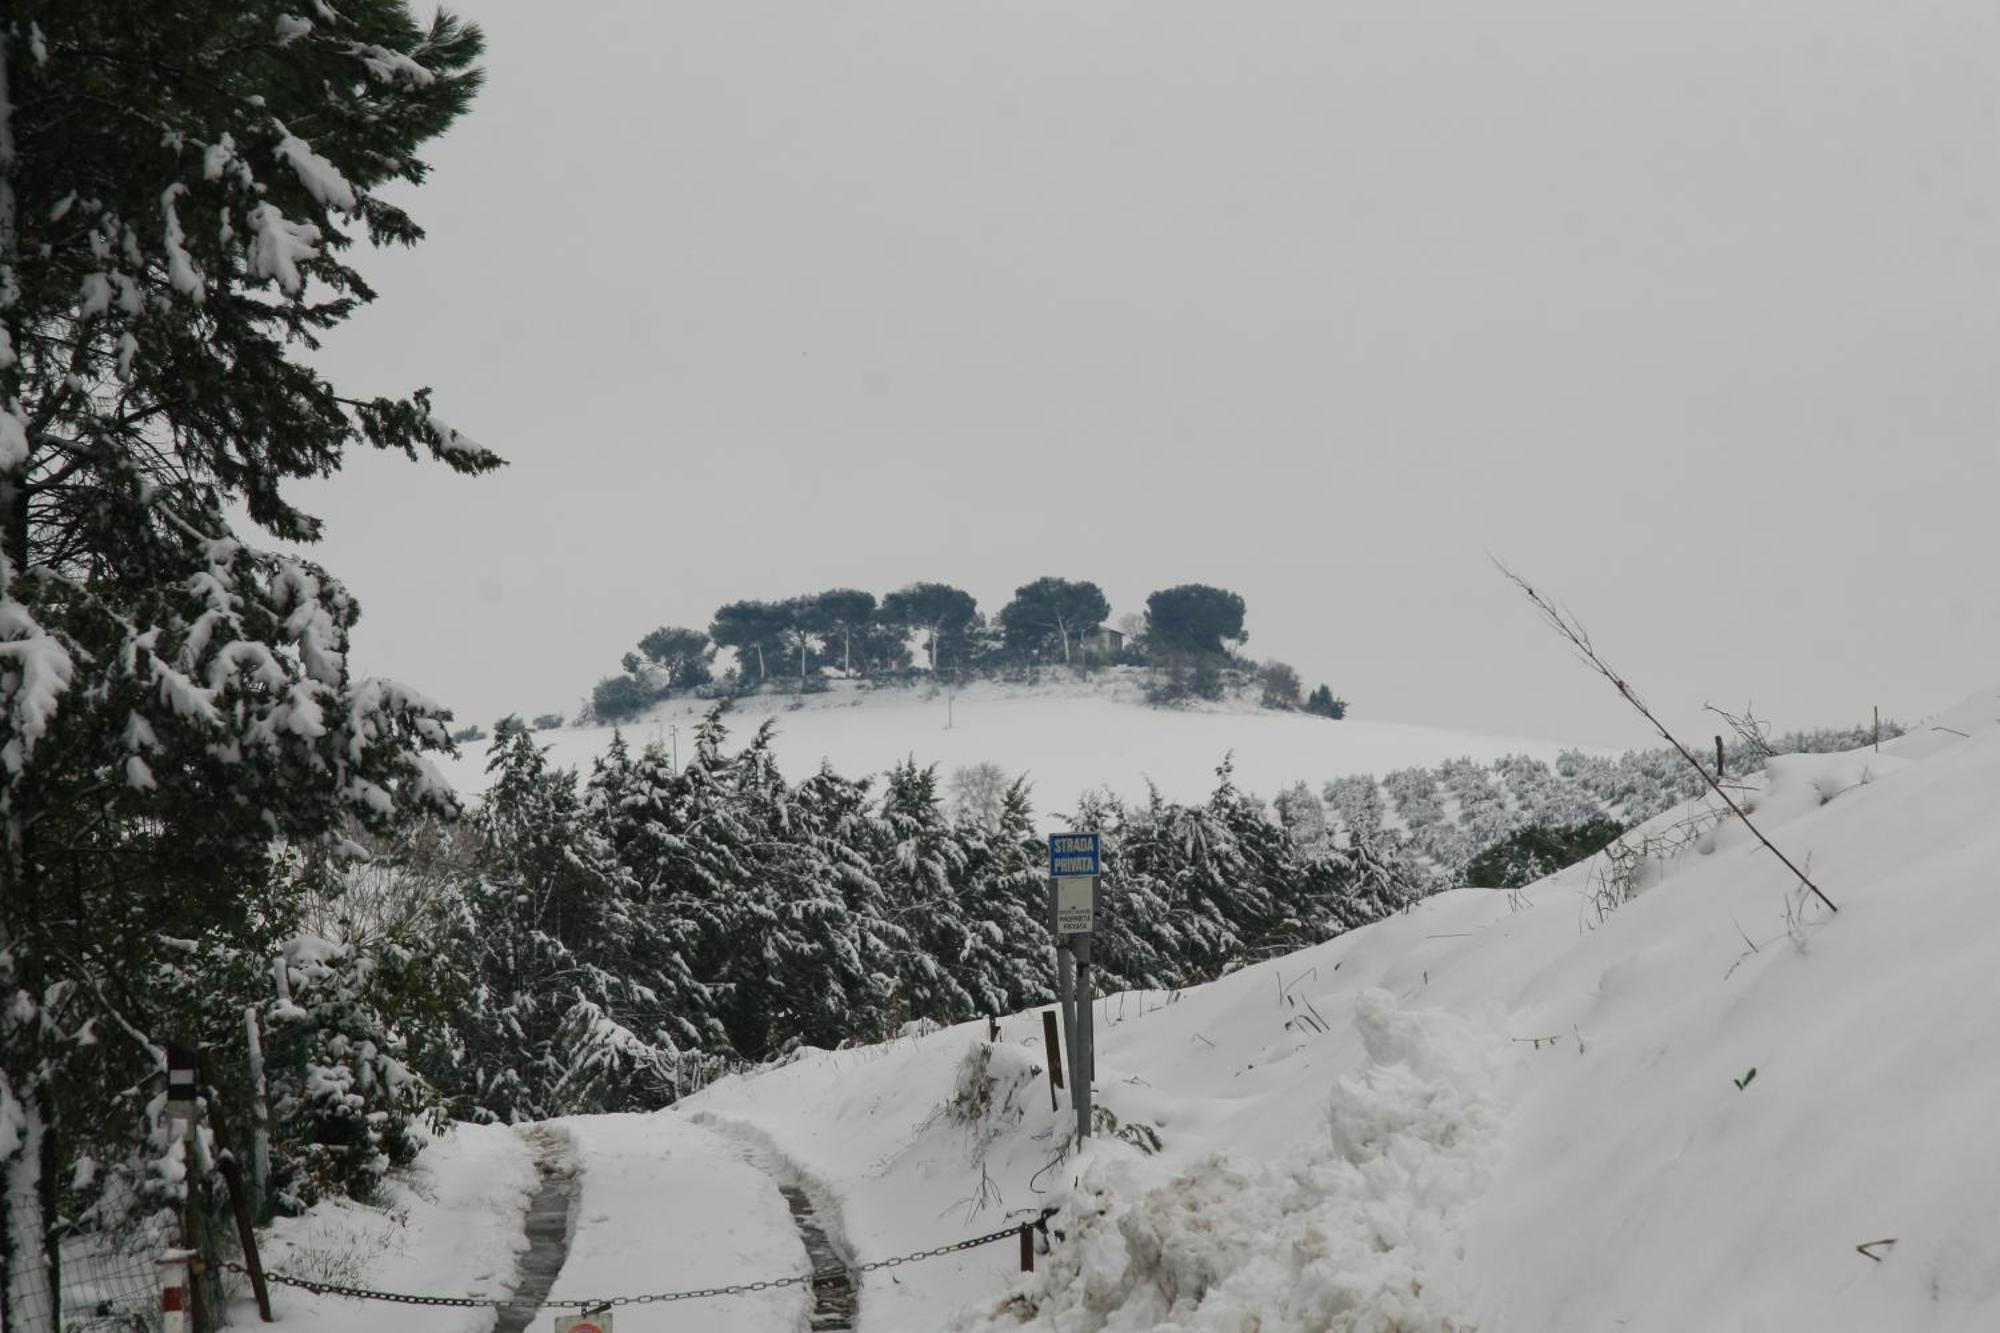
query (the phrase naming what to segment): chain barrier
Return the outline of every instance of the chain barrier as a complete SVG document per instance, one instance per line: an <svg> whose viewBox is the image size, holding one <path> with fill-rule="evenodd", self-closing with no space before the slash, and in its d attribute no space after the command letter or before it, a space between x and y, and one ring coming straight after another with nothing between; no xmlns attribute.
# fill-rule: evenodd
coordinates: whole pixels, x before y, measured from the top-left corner
<svg viewBox="0 0 2000 1333"><path fill-rule="evenodd" d="M718 1287L631 1296L553 1299L525 1303L508 1297L457 1297L385 1292L301 1278L274 1272L263 1274L268 1281L316 1294L407 1305L505 1309L551 1309L572 1307L592 1313L619 1307L733 1296L819 1282L843 1275L853 1276L968 1250L1020 1235L1025 1228L1047 1233L1048 1211L1039 1218L988 1234L905 1255L853 1265L845 1269L822 1269L809 1273ZM247 1276L249 1270L238 1261L218 1261L219 1267Z"/></svg>

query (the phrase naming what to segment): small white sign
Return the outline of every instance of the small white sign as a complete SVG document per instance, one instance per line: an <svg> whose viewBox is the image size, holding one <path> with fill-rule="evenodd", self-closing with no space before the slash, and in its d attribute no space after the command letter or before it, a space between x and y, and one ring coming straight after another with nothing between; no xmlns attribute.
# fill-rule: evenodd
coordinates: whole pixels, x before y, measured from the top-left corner
<svg viewBox="0 0 2000 1333"><path fill-rule="evenodd" d="M1089 877L1061 877L1056 880L1057 890L1055 919L1056 933L1062 935L1089 933L1093 931L1096 879Z"/></svg>
<svg viewBox="0 0 2000 1333"><path fill-rule="evenodd" d="M607 1311L598 1314L582 1316L557 1316L555 1320L555 1333L612 1333L613 1325L611 1313Z"/></svg>

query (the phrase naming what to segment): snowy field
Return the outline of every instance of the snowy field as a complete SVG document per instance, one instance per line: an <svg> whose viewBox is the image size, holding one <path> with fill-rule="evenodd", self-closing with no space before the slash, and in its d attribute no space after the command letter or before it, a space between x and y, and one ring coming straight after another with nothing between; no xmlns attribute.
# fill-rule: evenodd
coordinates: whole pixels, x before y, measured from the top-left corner
<svg viewBox="0 0 2000 1333"><path fill-rule="evenodd" d="M1742 824L1683 807L1641 829L1680 846L1639 866L1628 902L1599 907L1605 862L1575 867L1518 894L1462 889L1323 945L1177 993L1124 994L1099 1000L1099 1099L1111 1116L1088 1150L1064 1157L1068 1106L1050 1107L1037 1013L1007 1018L994 1045L980 1023L843 1052L804 1051L784 1066L730 1079L658 1116L568 1122L586 1182L572 1285L645 1291L767 1277L797 1254L769 1181L743 1167L735 1144L756 1136L813 1187L852 1259L884 1258L997 1228L1056 1204L1059 1241L1024 1281L1011 1242L867 1275L860 1326L871 1333L1389 1330L1405 1333L1747 1333L1990 1330L2000 1326L2000 1162L1991 1123L2000 1092L2000 913L2000 692L1987 692L1879 752L1783 757L1745 789L1757 822L1840 906L1837 916L1811 902ZM426 1155L402 1244L370 1259L369 1278L490 1291L527 1158L504 1129L463 1130ZM669 1306L619 1310L622 1331L751 1327L737 1314ZM326 1330L380 1326L368 1309L290 1297L285 1320ZM341 1209L287 1227L336 1226L366 1210Z"/></svg>
<svg viewBox="0 0 2000 1333"><path fill-rule="evenodd" d="M1301 779L1315 790L1329 779L1468 757L1484 762L1519 753L1552 763L1565 744L1352 718L1340 721L1259 708L1254 700L1172 709L1147 707L1136 679L1109 672L1100 682L1029 687L981 681L947 696L928 687L860 690L838 683L825 693L800 697L762 696L739 701L727 715L732 745L741 745L765 719L775 719L780 765L794 782L811 775L825 760L851 778L884 771L907 758L938 766L947 779L955 768L989 761L1032 781L1036 812L1057 822L1084 790L1105 786L1126 799L1144 799L1149 780L1171 801L1198 802L1214 790L1216 766L1233 751L1239 787L1266 797ZM631 743L691 746L690 733L710 706L704 701L669 701L622 730ZM555 764L584 771L612 740L612 728L564 728L537 733ZM489 742L463 744L461 755L439 766L462 793L483 791Z"/></svg>

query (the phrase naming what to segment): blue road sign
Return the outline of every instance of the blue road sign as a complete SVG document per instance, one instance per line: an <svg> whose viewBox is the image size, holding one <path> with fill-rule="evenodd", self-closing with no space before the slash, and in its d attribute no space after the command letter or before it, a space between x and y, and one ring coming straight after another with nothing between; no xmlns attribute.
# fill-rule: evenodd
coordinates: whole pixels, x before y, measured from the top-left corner
<svg viewBox="0 0 2000 1333"><path fill-rule="evenodd" d="M1049 836L1050 876L1056 878L1091 877L1101 875L1100 834L1092 833L1062 833Z"/></svg>

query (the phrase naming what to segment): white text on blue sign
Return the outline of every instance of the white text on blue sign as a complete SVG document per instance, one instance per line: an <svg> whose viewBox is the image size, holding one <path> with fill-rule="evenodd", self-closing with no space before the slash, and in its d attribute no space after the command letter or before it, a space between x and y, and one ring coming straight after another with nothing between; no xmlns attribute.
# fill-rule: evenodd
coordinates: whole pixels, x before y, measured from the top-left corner
<svg viewBox="0 0 2000 1333"><path fill-rule="evenodd" d="M1098 833L1082 834L1056 834L1049 838L1050 860L1050 875L1060 878L1094 876L1101 873Z"/></svg>

